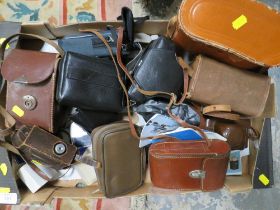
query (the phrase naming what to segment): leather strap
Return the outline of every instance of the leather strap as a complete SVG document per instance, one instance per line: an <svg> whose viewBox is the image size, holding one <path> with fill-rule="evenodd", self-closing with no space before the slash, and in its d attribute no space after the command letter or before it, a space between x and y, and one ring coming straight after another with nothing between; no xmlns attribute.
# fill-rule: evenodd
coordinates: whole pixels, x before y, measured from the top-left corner
<svg viewBox="0 0 280 210"><path fill-rule="evenodd" d="M5 123L4 123L6 128L4 129L0 129L0 137L1 137L0 139L3 138L3 141L6 139L4 138L12 134L15 128L16 121L15 120L1 105L0 107L0 114L3 116Z"/></svg>
<svg viewBox="0 0 280 210"><path fill-rule="evenodd" d="M124 83L123 83L117 63L115 59L111 48L103 36L97 30L93 29L87 29L83 30L80 31L84 32L89 32L93 33L104 43L107 48L115 66L115 67L117 74L118 79L122 88L124 92L126 97L127 109L129 121L129 123L132 135L138 139L140 139L132 122L132 118L130 108L130 103L129 99L128 92ZM131 75L129 74L128 74L129 76Z"/></svg>
<svg viewBox="0 0 280 210"><path fill-rule="evenodd" d="M229 105L209 105L211 106L207 106L203 108L203 114L207 114L208 113L220 111L225 112L231 112L231 106Z"/></svg>
<svg viewBox="0 0 280 210"><path fill-rule="evenodd" d="M175 105L180 104L176 102L176 96L172 93L168 93L166 94L171 95L170 101L166 109L167 109L167 113L177 122L182 126L186 128L191 128L198 131L204 139L206 139L208 145L210 144L207 137L203 131L203 130L196 126L191 125L184 121L176 115L172 114L171 109L171 107L174 103ZM123 30L120 26L118 33L118 37L117 54L117 58L119 66L121 67L127 76L131 80L132 84L136 84L132 78L124 64L122 63L121 54L122 34ZM147 95L151 92L155 93L159 91L144 91L138 87L137 90L141 93L145 95ZM184 85L185 86L184 91L184 93L181 100L179 101L182 101L186 98L184 98L187 93L187 91L188 83L187 81ZM132 119L130 115L129 118L130 124L132 124ZM184 77L184 78L188 80L188 77ZM188 75L186 74L185 74L183 75ZM161 92L160 92L158 93L163 93ZM157 137L158 136L154 137L157 138ZM147 139L146 136L145 139ZM133 127L135 130L134 126Z"/></svg>
<svg viewBox="0 0 280 210"><path fill-rule="evenodd" d="M211 112L213 113L208 113L204 115L217 118L225 119L233 121L237 121L241 119L239 114L230 113L222 112Z"/></svg>
<svg viewBox="0 0 280 210"><path fill-rule="evenodd" d="M26 160L22 155L18 149L17 149L12 145L7 142L4 142L0 141L0 146L6 149L14 154L15 154L21 157L25 163L29 165L40 177L48 181L51 181L51 179L44 174L35 164L31 162Z"/></svg>
<svg viewBox="0 0 280 210"><path fill-rule="evenodd" d="M14 38L18 36L21 37L31 38L35 38L47 43L56 49L61 56L64 56L64 52L57 44L50 40L44 37L37 35L31 34L19 33L11 36L6 39L5 40L2 44L0 48L0 58L2 62L4 59L4 55L6 47L7 44Z"/></svg>
<svg viewBox="0 0 280 210"><path fill-rule="evenodd" d="M203 108L203 111L202 111L204 115L213 117L225 119L235 121L240 120L240 116L239 114L231 113L231 106L229 105L211 105Z"/></svg>
<svg viewBox="0 0 280 210"><path fill-rule="evenodd" d="M177 16L175 16L171 18L168 23L167 28L167 37L170 37L172 39L174 34L176 30Z"/></svg>
<svg viewBox="0 0 280 210"><path fill-rule="evenodd" d="M174 93L170 93L159 91L148 91L141 89L132 77L125 66L122 61L121 54L122 45L123 39L123 29L124 28L120 27L118 29L118 33L117 50L117 60L119 65L130 81L136 88L138 92L142 93L144 95L149 96L162 95L166 95L170 97L171 98L176 99L176 97Z"/></svg>
<svg viewBox="0 0 280 210"><path fill-rule="evenodd" d="M188 92L189 77L188 73L188 69L190 69L189 65L185 63L183 59L181 57L177 57L177 60L179 64L183 70L184 78L184 84L183 93L181 98L178 102L177 104L179 104L183 103L186 98L187 98Z"/></svg>
<svg viewBox="0 0 280 210"><path fill-rule="evenodd" d="M20 33L18 33L11 36L6 39L5 40L1 45L0 50L0 59L1 65L4 59L5 52L7 44L13 39L18 36L20 37L35 38L47 43L53 47L57 50L59 55L62 56L64 56L64 51L54 42L44 37L38 35L30 34ZM5 81L3 77L2 76L2 80L3 80L0 87L0 93L1 93L4 87L5 83Z"/></svg>

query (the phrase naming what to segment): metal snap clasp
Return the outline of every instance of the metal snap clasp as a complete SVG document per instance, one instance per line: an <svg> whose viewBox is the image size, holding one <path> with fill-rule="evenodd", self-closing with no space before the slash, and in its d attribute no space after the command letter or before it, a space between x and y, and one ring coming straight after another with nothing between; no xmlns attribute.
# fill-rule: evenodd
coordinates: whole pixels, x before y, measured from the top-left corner
<svg viewBox="0 0 280 210"><path fill-rule="evenodd" d="M202 170L194 170L189 172L189 176L192 178L199 179L204 179L206 174L206 172Z"/></svg>
<svg viewBox="0 0 280 210"><path fill-rule="evenodd" d="M36 105L37 105L37 101L36 98L30 95L25 95L27 96L23 96L23 103L24 107L28 110L32 110L35 109Z"/></svg>

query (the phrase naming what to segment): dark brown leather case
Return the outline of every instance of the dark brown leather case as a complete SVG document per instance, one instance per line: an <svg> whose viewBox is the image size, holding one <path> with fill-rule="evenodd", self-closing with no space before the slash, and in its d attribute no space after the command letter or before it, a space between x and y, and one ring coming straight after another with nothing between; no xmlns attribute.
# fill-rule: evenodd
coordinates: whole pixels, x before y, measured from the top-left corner
<svg viewBox="0 0 280 210"><path fill-rule="evenodd" d="M58 170L69 166L73 161L75 157L77 149L74 145L65 142L59 138L48 132L36 126L21 126L13 136L12 141L13 145L19 150L24 158L28 161L32 161L34 160L44 165L46 165Z"/></svg>

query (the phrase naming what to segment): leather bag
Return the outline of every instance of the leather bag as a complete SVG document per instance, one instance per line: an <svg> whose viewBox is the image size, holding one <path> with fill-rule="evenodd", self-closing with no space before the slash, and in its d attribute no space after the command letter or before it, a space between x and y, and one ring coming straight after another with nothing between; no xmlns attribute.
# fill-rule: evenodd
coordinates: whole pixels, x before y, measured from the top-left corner
<svg viewBox="0 0 280 210"><path fill-rule="evenodd" d="M122 115L118 113L90 111L91 110L84 110L77 108L72 108L70 115L70 119L74 122L78 124L84 128L88 133L91 133L93 129L99 126L111 123L115 121L118 121L122 119Z"/></svg>
<svg viewBox="0 0 280 210"><path fill-rule="evenodd" d="M58 40L58 44L65 52L69 52L68 51L77 53L88 56L89 57L109 57L110 55L105 45L104 44L95 34L86 32L80 32L82 33L64 36L63 38ZM113 53L116 54L117 40L117 33L115 29L113 28L108 28L110 29L104 31L100 31L100 32L112 49Z"/></svg>
<svg viewBox="0 0 280 210"><path fill-rule="evenodd" d="M262 67L276 66L280 64L280 56L279 51L280 45L279 38L280 34L279 27L274 27L280 23L280 13L259 2L250 0L184 0L181 5L177 16L172 19L168 27L168 33L172 40L179 46L188 51L205 54L222 61L240 68L252 69ZM260 14L262 18L259 18Z"/></svg>
<svg viewBox="0 0 280 210"><path fill-rule="evenodd" d="M50 132L55 132L58 126L57 121L53 119L57 116L58 106L56 106L55 100L55 89L57 64L61 56L63 56L63 52L56 44L45 38L36 35L28 34L16 34L6 39L1 48L1 54L3 59L5 47L13 38L17 37L39 39L53 46L60 54L40 52L31 50L17 49L13 49L4 61L1 68L1 72L3 76L7 81L6 109L16 120L23 124L40 126Z"/></svg>
<svg viewBox="0 0 280 210"><path fill-rule="evenodd" d="M223 136L227 139L227 143L231 146L231 150L242 150L248 147L248 141L249 139L254 140L258 139L259 135L257 131L250 125L250 120L245 120L233 121L221 119L213 118L208 118L206 121L206 128L207 130L211 130Z"/></svg>
<svg viewBox="0 0 280 210"><path fill-rule="evenodd" d="M248 117L257 117L263 113L268 96L271 80L268 76L258 73L242 70L219 62L201 55L198 55L192 65L189 73L191 77L188 89L188 94L187 98L204 105L212 105L221 104L230 105L232 111L236 112Z"/></svg>
<svg viewBox="0 0 280 210"><path fill-rule="evenodd" d="M157 91L164 92L173 93L177 96L180 96L182 92L184 84L184 75L183 71L181 67L177 61L175 53L175 46L169 38L161 37L151 43L138 59L134 66L130 66L130 70L129 68L128 71L133 72L133 77L136 84L132 84L128 92L130 99L140 104L148 100L148 97L140 93L138 90L140 88L146 91ZM157 95L156 97L166 97L166 95Z"/></svg>
<svg viewBox="0 0 280 210"><path fill-rule="evenodd" d="M97 163L95 169L98 180L99 187L106 197L110 198L126 194L135 190L143 184L146 167L146 157L144 148L139 148L139 140L131 135L129 124L128 122L118 122L99 127L93 130L92 134L93 150L93 158Z"/></svg>
<svg viewBox="0 0 280 210"><path fill-rule="evenodd" d="M48 166L58 170L70 166L74 159L77 151L77 148L73 145L65 142L59 138L48 132L36 126L27 126L23 125L18 129L12 137L12 143L20 152L24 158L30 162L34 160L46 166Z"/></svg>
<svg viewBox="0 0 280 210"><path fill-rule="evenodd" d="M168 141L153 144L149 149L149 154L150 172L152 184L156 187L169 189L184 190L194 190L211 191L223 188L225 179L229 156L230 148L226 142L219 140L197 140L175 141L172 139L164 139Z"/></svg>
<svg viewBox="0 0 280 210"><path fill-rule="evenodd" d="M123 93L115 68L114 64L110 59L93 58L72 52L66 52L66 53L62 60L60 65L57 86L57 92L56 97L58 102L62 105L81 108L81 109L98 111L119 112L123 109Z"/></svg>

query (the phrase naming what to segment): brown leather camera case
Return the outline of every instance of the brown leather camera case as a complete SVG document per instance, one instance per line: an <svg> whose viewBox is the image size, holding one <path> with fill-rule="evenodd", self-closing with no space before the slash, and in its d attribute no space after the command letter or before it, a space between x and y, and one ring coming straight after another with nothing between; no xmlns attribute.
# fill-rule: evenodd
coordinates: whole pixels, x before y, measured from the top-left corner
<svg viewBox="0 0 280 210"><path fill-rule="evenodd" d="M54 132L54 117L56 109L54 97L55 90L56 70L59 55L54 53L48 53L30 50L18 49L13 49L5 59L2 65L1 70L2 75L7 81L6 109L16 120L23 124L30 125L37 125L45 129L50 132ZM22 37L37 38L40 36L23 34L17 34ZM52 42L42 37L39 37L44 41L48 42L56 47ZM14 35L9 38L3 44L7 44L10 39L18 35ZM3 51L3 45L1 49Z"/></svg>
<svg viewBox="0 0 280 210"><path fill-rule="evenodd" d="M184 190L193 190L212 191L223 187L227 168L230 149L229 145L225 142L220 140L208 140L209 144L205 141L193 140L186 140L188 141L165 142L157 143L152 145L149 150L150 172L152 182L154 186L161 188Z"/></svg>
<svg viewBox="0 0 280 210"><path fill-rule="evenodd" d="M205 54L212 57L240 68L254 68L262 66L276 66L280 64L280 54L279 52L280 44L279 40L280 32L278 25L280 21L280 16L278 12L257 1L247 0L184 0L180 7L177 17L173 18L169 25L169 35L175 43L186 50Z"/></svg>
<svg viewBox="0 0 280 210"><path fill-rule="evenodd" d="M76 154L77 150L76 146L65 142L59 138L48 132L36 126L21 126L12 137L12 142L15 147L19 150L24 158L29 162L34 160L40 163L54 168L58 170L70 166L74 159Z"/></svg>
<svg viewBox="0 0 280 210"><path fill-rule="evenodd" d="M266 102L268 97L271 81L270 77L262 74L244 70L236 68L201 55L198 55L192 65L193 73L190 80L188 94L189 99L204 105L226 104L231 106L231 110L240 114L250 117L256 117L261 115L264 110Z"/></svg>

